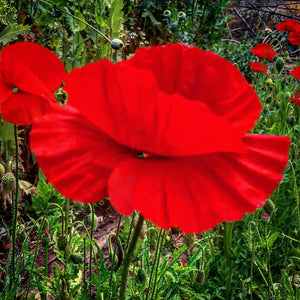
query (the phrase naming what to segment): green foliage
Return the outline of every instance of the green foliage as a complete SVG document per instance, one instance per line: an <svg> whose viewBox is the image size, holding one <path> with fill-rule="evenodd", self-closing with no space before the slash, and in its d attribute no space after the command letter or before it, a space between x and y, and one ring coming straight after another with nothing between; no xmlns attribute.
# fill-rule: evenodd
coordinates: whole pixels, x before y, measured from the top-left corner
<svg viewBox="0 0 300 300"><path fill-rule="evenodd" d="M30 26L28 25L8 24L0 33L0 42L4 45L6 45L13 41L17 39L19 35L30 29Z"/></svg>

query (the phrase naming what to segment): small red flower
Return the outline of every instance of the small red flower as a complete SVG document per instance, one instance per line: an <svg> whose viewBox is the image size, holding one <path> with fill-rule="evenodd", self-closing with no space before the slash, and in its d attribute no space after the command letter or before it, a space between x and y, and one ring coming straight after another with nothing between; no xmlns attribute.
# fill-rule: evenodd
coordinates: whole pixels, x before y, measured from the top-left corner
<svg viewBox="0 0 300 300"><path fill-rule="evenodd" d="M286 19L284 23L280 23L276 24L276 28L281 31L297 32L300 31L300 24L294 19L288 20Z"/></svg>
<svg viewBox="0 0 300 300"><path fill-rule="evenodd" d="M210 229L220 222L241 219L245 212L250 213L262 205L282 179L282 172L288 161L289 137L246 134L260 117L261 104L252 87L232 64L211 52L180 44L171 44L165 46L151 47L139 49L133 58L113 64L104 59L73 71L67 75L65 89L69 94L68 103L35 121L31 133L31 148L35 153L39 164L50 182L63 194L70 199L88 203L97 202L109 195L111 203L120 213L127 215L137 210L146 218L165 229L176 226L186 233L199 232Z"/></svg>
<svg viewBox="0 0 300 300"><path fill-rule="evenodd" d="M269 60L273 58L277 53L276 51L272 50L272 45L264 43L261 43L251 49L254 55L261 59L264 59Z"/></svg>
<svg viewBox="0 0 300 300"><path fill-rule="evenodd" d="M266 75L268 75L266 69L266 64L264 64L256 62L251 62L250 65L251 69L255 72L261 72L265 74Z"/></svg>
<svg viewBox="0 0 300 300"><path fill-rule="evenodd" d="M57 90L65 76L65 70L61 61L49 50L37 44L28 42L21 42L3 48L0 54L0 96L1 112L3 119L14 124L23 125L31 124L34 118L38 117L50 110L51 105L56 103L53 92Z"/></svg>
<svg viewBox="0 0 300 300"><path fill-rule="evenodd" d="M289 99L289 101L290 101L298 105L300 105L300 90L298 91L296 91L295 96Z"/></svg>
<svg viewBox="0 0 300 300"><path fill-rule="evenodd" d="M300 66L298 66L290 72L291 75L297 79L299 79L300 81Z"/></svg>
<svg viewBox="0 0 300 300"><path fill-rule="evenodd" d="M181 261L182 268L183 267L184 267L187 262L188 261Z"/></svg>
<svg viewBox="0 0 300 300"><path fill-rule="evenodd" d="M300 25L296 20L292 19L293 20L288 20L286 19L284 23L280 23L276 25L276 28L281 31L288 31L290 32L289 37L289 42L294 45L300 45Z"/></svg>

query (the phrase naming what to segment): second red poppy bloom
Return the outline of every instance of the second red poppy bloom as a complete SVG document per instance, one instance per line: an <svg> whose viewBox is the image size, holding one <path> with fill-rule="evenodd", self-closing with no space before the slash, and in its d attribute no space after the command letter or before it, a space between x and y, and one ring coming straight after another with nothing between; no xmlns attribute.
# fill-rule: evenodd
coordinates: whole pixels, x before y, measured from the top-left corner
<svg viewBox="0 0 300 300"><path fill-rule="evenodd" d="M65 75L65 71L64 66L57 56L49 50L37 44L28 42L22 42L4 47L0 54L0 94L1 114L4 120L19 125L27 125L32 123L35 117L39 117L51 109L51 105L56 103L53 92L56 91L64 79Z"/></svg>

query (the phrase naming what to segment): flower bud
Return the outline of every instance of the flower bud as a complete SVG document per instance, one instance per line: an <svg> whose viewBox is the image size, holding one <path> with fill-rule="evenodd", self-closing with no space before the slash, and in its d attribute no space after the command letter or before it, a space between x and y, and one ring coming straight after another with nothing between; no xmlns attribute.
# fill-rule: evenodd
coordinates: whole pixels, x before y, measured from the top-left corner
<svg viewBox="0 0 300 300"><path fill-rule="evenodd" d="M205 270L197 270L196 274L195 275L195 281L198 283L204 283L206 278Z"/></svg>
<svg viewBox="0 0 300 300"><path fill-rule="evenodd" d="M0 163L0 177L2 177L5 172L5 168L3 164Z"/></svg>
<svg viewBox="0 0 300 300"><path fill-rule="evenodd" d="M139 268L137 274L137 281L140 283L144 283L146 280L146 273L144 269L143 268Z"/></svg>
<svg viewBox="0 0 300 300"><path fill-rule="evenodd" d="M284 67L284 61L282 57L280 57L276 60L275 65L275 67L278 73L280 73Z"/></svg>
<svg viewBox="0 0 300 300"><path fill-rule="evenodd" d="M272 86L273 84L273 82L271 78L268 78L265 82L267 86Z"/></svg>
<svg viewBox="0 0 300 300"><path fill-rule="evenodd" d="M42 245L44 248L48 247L49 244L51 240L50 235L48 233L44 233L41 238Z"/></svg>
<svg viewBox="0 0 300 300"><path fill-rule="evenodd" d="M81 254L79 253L73 253L72 255L71 253L70 260L75 264L82 264L83 260L83 258Z"/></svg>
<svg viewBox="0 0 300 300"><path fill-rule="evenodd" d="M270 215L274 212L275 208L275 205L271 199L267 199L263 207L263 208L268 215Z"/></svg>
<svg viewBox="0 0 300 300"><path fill-rule="evenodd" d="M6 193L10 193L15 186L15 179L14 175L10 172L9 172L4 175L3 176L1 181L2 185L3 192Z"/></svg>
<svg viewBox="0 0 300 300"><path fill-rule="evenodd" d="M261 216L261 220L264 224L268 224L270 220L270 215L266 214L262 214Z"/></svg>
<svg viewBox="0 0 300 300"><path fill-rule="evenodd" d="M121 49L124 45L124 43L119 39L113 39L111 42L111 47L112 49L117 50Z"/></svg>
<svg viewBox="0 0 300 300"><path fill-rule="evenodd" d="M66 248L68 243L67 236L64 234L63 234L59 236L57 240L57 246L60 251L64 251Z"/></svg>

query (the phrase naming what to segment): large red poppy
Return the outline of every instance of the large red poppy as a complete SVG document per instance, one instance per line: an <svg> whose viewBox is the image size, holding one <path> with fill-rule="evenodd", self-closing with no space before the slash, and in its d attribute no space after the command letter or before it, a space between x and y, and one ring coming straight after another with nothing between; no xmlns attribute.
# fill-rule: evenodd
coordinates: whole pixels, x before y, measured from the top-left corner
<svg viewBox="0 0 300 300"><path fill-rule="evenodd" d="M105 59L74 70L67 76L65 89L69 94L68 104L56 108L53 113L47 114L33 124L31 135L31 146L42 169L50 182L63 194L70 199L90 203L99 201L108 195L113 206L121 213L128 215L137 209L145 217L164 229L176 226L188 233L208 230L223 220L230 221L240 219L246 212L250 213L261 206L280 181L288 159L289 137L246 134L254 125L260 114L261 105L253 89L233 65L211 52L179 44L139 49L132 59L114 64Z"/></svg>
<svg viewBox="0 0 300 300"><path fill-rule="evenodd" d="M14 124L23 125L31 124L34 118L38 117L50 110L51 104L56 103L53 92L57 90L64 79L65 75L65 70L61 61L49 50L37 44L28 42L21 42L3 48L0 54L0 96L1 112L3 119Z"/></svg>
<svg viewBox="0 0 300 300"><path fill-rule="evenodd" d="M251 49L254 55L261 59L264 59L269 60L273 58L277 53L276 51L272 50L272 45L266 43L262 43L252 48Z"/></svg>

